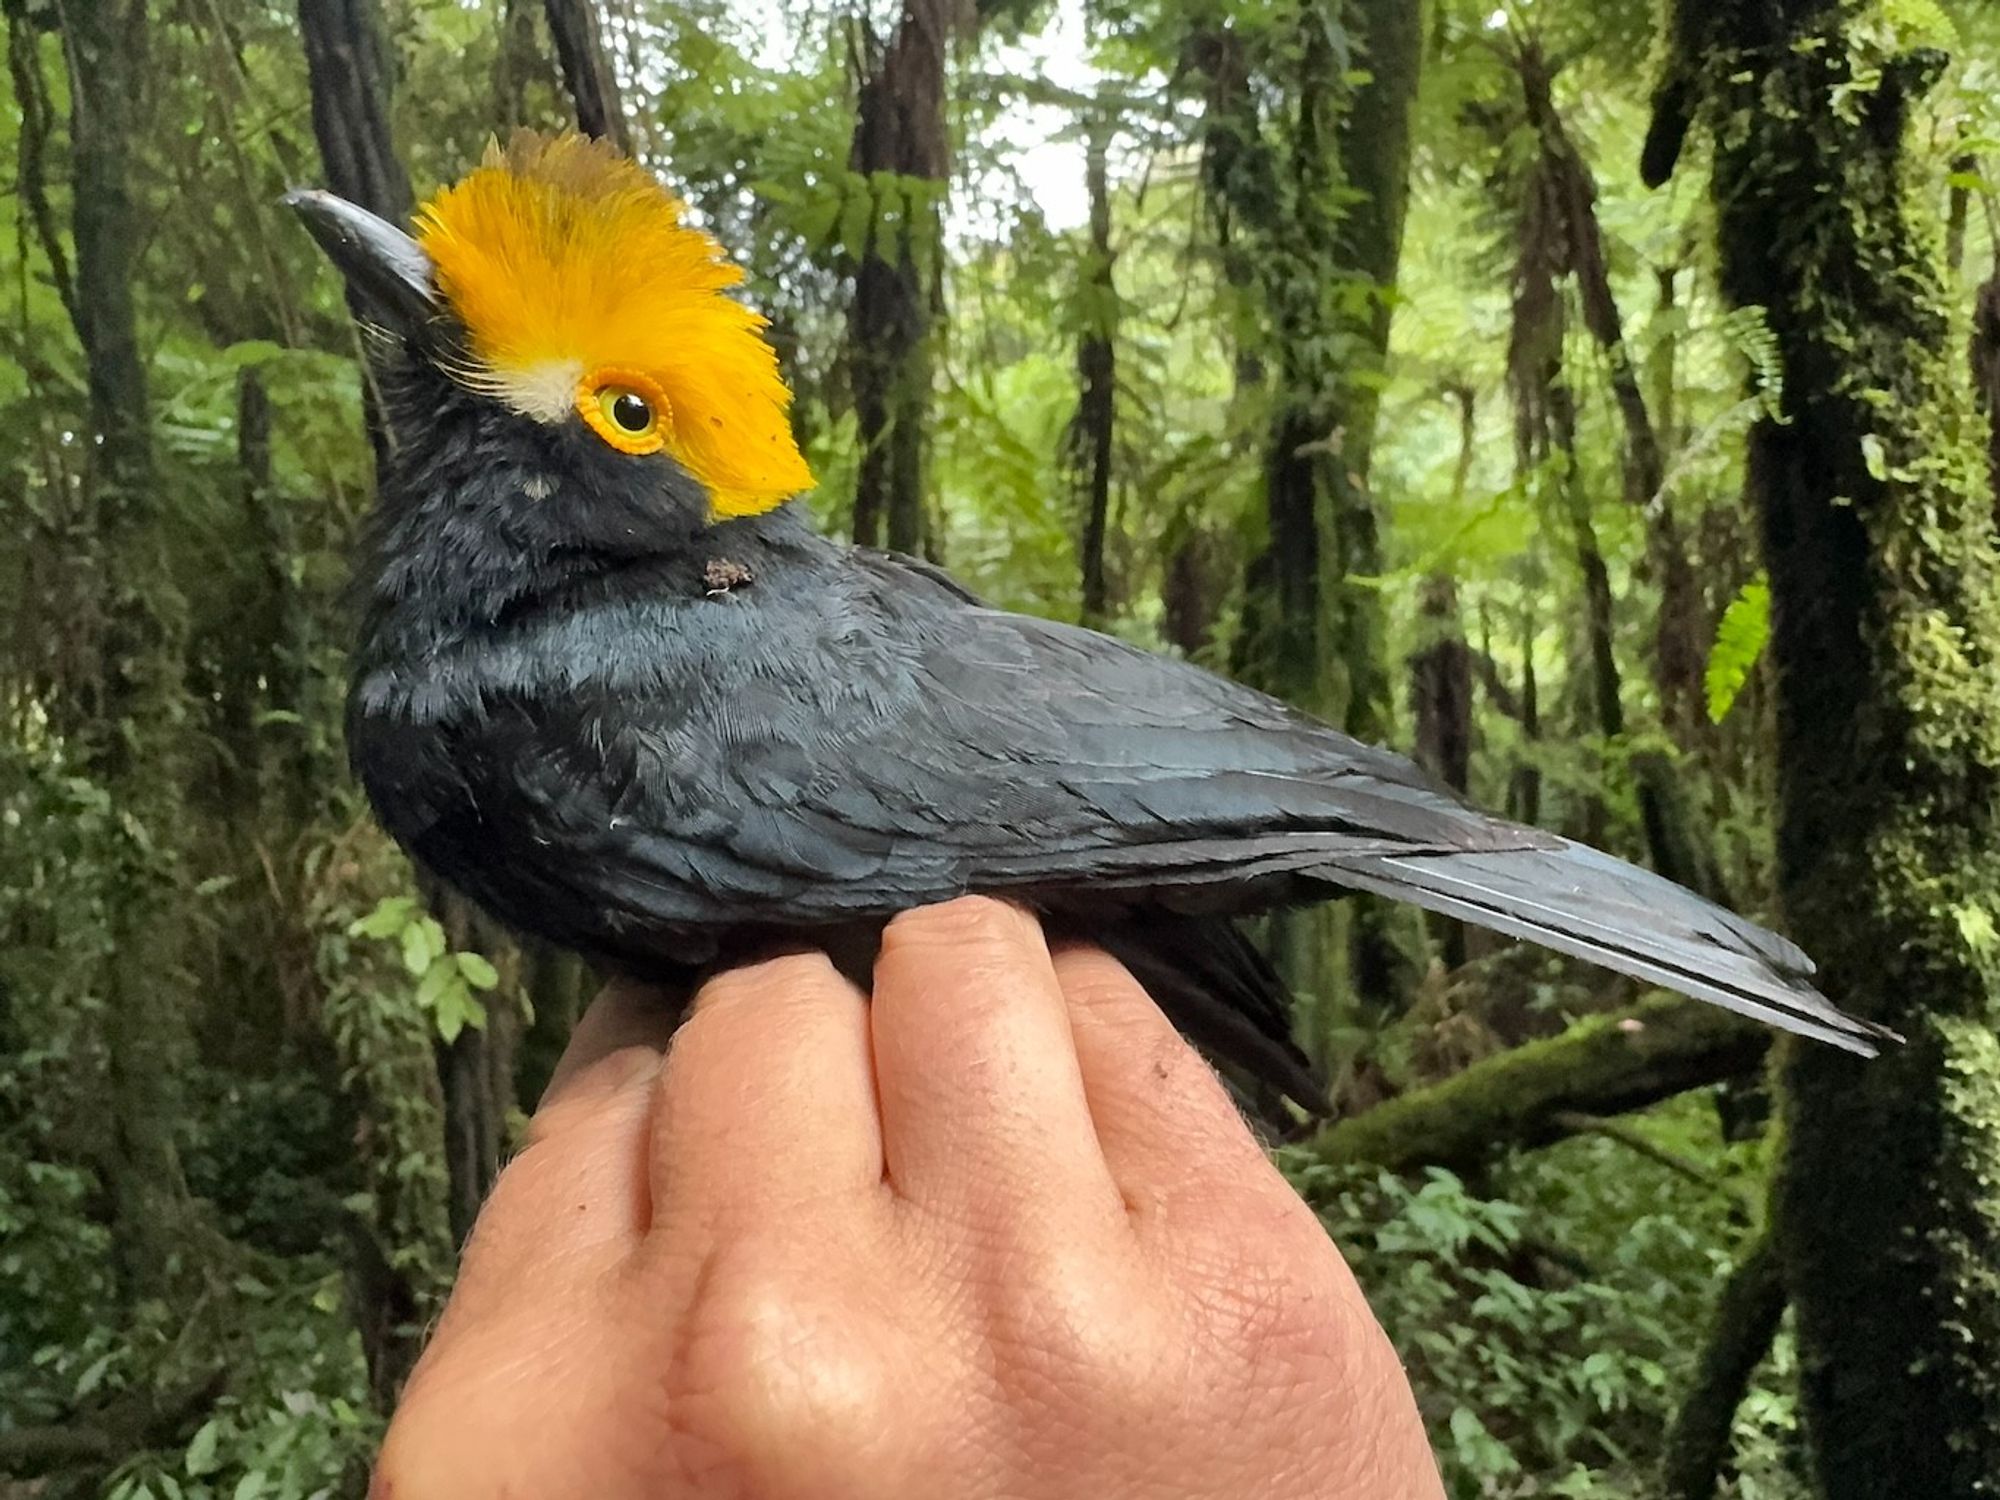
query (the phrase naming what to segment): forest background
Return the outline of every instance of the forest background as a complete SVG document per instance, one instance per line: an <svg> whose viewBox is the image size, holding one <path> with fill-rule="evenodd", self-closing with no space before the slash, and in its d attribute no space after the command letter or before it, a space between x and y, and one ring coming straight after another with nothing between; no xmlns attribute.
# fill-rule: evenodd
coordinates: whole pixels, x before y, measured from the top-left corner
<svg viewBox="0 0 2000 1500"><path fill-rule="evenodd" d="M1910 1039L1868 1065L1549 957L1363 901L1270 923L1266 936L1301 993L1300 1037L1333 1078L1343 1117L1283 1152L1407 1359L1454 1496L1949 1497L2000 1494L2000 597L1993 460L2000 456L2000 20L1971 0L1776 0L1659 10L1633 0L303 0L8 0L0 125L0 1413L0 1495L175 1500L353 1495L478 1205L587 995L589 977L425 890L368 819L342 759L343 578L380 447L342 289L277 200L314 183L399 219L509 127L578 125L638 152L751 269L745 296L773 318L827 528L937 558L998 603L1091 623L1278 691L1515 816L1590 839L1786 928L1822 961L1828 993Z"/></svg>

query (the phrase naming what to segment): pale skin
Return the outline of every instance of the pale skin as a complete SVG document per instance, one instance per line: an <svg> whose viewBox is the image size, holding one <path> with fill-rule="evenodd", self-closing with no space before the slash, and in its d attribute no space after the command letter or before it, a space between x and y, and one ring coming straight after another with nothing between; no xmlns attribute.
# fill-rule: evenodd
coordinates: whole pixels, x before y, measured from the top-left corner
<svg viewBox="0 0 2000 1500"><path fill-rule="evenodd" d="M1405 1376L1335 1247L1268 1161L1214 1076L1116 961L1089 947L1048 947L1035 920L1010 906L974 897L900 917L889 925L868 998L818 953L784 955L712 978L673 1041L643 993L613 986L587 1014L534 1119L530 1145L503 1172L467 1249L461 1279L392 1424L376 1476L375 1500L942 1500L1189 1500L1193 1497L1434 1500L1443 1494Z"/></svg>

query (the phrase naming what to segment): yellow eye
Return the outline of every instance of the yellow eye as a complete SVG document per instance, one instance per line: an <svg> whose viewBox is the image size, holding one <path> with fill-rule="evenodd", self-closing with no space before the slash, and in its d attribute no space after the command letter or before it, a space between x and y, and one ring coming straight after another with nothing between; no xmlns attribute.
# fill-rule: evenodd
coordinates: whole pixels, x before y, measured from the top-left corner
<svg viewBox="0 0 2000 1500"><path fill-rule="evenodd" d="M584 420L602 439L621 452L638 455L658 451L665 442L664 426L669 413L667 400L652 381L623 370L596 371L579 389L577 407Z"/></svg>
<svg viewBox="0 0 2000 1500"><path fill-rule="evenodd" d="M655 418L651 408L644 398L635 391L615 387L602 390L598 397L600 408L615 427L629 436L642 437L650 433L655 423Z"/></svg>

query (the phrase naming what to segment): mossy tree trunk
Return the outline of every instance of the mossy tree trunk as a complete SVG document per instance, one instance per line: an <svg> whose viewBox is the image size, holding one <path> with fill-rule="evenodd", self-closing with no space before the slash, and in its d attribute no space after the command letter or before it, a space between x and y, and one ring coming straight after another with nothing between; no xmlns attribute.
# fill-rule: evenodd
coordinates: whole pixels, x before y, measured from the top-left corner
<svg viewBox="0 0 2000 1500"><path fill-rule="evenodd" d="M941 229L940 209L950 165L950 144L945 121L946 61L950 38L961 17L956 0L906 0L888 45L880 47L862 22L864 53L850 163L854 191L865 191L872 201L865 244L849 247L857 256L848 331L848 355L861 450L853 517L854 540L914 554L924 548L927 445L932 376L930 345Z"/></svg>
<svg viewBox="0 0 2000 1500"><path fill-rule="evenodd" d="M406 223L415 205L408 173L395 149L390 127L391 61L378 0L299 0L300 32L308 68L312 123L328 189L392 222ZM378 474L394 447L394 436L384 424L380 395L366 358L361 360L367 426ZM365 301L350 286L346 298L357 321L369 313Z"/></svg>
<svg viewBox="0 0 2000 1500"><path fill-rule="evenodd" d="M402 1149L368 1153L377 1204L357 1230L352 1289L373 1391L386 1407L420 1354L423 1330L415 1317L429 1290L410 1267L410 1239L446 1241L443 1225L399 1225L393 1206L402 1200L398 1156L443 1157L452 1171L453 1204L482 1191L492 1176L472 1160L445 1152L446 1141L497 1134L501 1126L487 1123L490 1091L477 1083L485 1071L484 1033L468 1029L453 1046L473 1058L454 1068L449 1049L442 1048L437 1071L444 1105L444 1137L430 1137L428 1110L421 1117L422 1136L397 1129L410 1119L370 1093L366 1080L382 1070L383 1059L366 1055L382 1038L355 1032L349 1042L329 1011L328 1020L355 1107L365 1120ZM393 81L386 31L378 0L300 0L299 12L310 87L314 131L330 189L393 222L406 222L413 209L413 191L390 130ZM379 473L396 439L383 423L372 368L362 358L365 410ZM444 893L431 893L446 927L463 930L470 915ZM359 319L370 309L350 288L348 305ZM411 1067L414 1059L398 1056L387 1067Z"/></svg>
<svg viewBox="0 0 2000 1500"><path fill-rule="evenodd" d="M1351 197L1340 215L1335 240L1336 263L1343 272L1366 283L1364 310L1339 340L1344 364L1325 436L1334 444L1325 471L1332 545L1327 574L1333 649L1345 679L1344 729L1365 741L1379 743L1390 738L1394 720L1394 689L1386 642L1386 617L1377 580L1384 568L1378 509L1368 486L1408 203L1412 116L1419 82L1425 29L1423 0L1357 0L1348 13L1367 78L1356 90L1340 124L1335 141L1341 185Z"/></svg>
<svg viewBox="0 0 2000 1500"><path fill-rule="evenodd" d="M1390 738L1394 694L1377 580L1383 569L1379 522L1367 483L1407 200L1411 120L1422 55L1423 7L1419 0L1364 0L1345 9L1303 5L1272 41L1267 94L1283 98L1283 111L1262 120L1241 51L1223 30L1196 35L1189 54L1208 75L1210 117L1205 130L1205 187L1228 229L1224 269L1253 283L1266 321L1265 343L1277 376L1264 469L1266 539L1245 578L1244 627L1233 664L1240 675L1372 743ZM1423 929L1414 914L1359 896L1338 909L1293 913L1274 922L1276 957L1309 1010L1309 1032L1349 1023L1357 1001L1379 1017L1399 1012L1419 973ZM1367 74L1358 87L1343 72L1333 44L1344 28Z"/></svg>
<svg viewBox="0 0 2000 1500"><path fill-rule="evenodd" d="M1321 557L1325 628L1344 688L1341 728L1367 743L1386 743L1395 734L1394 687L1380 579L1385 569L1379 510L1369 483L1408 201L1413 116L1426 31L1424 0L1358 0L1348 10L1367 77L1357 90L1337 133L1337 153L1342 185L1351 196L1339 219L1335 253L1346 274L1361 277L1367 289L1365 310L1341 340L1344 364L1321 438L1331 446L1322 460L1330 546ZM1424 965L1424 923L1415 910L1366 896L1350 902L1347 959L1350 984L1365 1009L1384 1019L1402 1014Z"/></svg>
<svg viewBox="0 0 2000 1500"><path fill-rule="evenodd" d="M1669 1500L1713 1500L1728 1468L1735 1418L1759 1366L1771 1350L1786 1308L1786 1293L1776 1241L1767 1229L1745 1249L1721 1286L1693 1379L1667 1431L1660 1467L1661 1485Z"/></svg>
<svg viewBox="0 0 2000 1500"><path fill-rule="evenodd" d="M1803 1409L1819 1486L1828 1500L1907 1494L1938 1500L1995 1493L2000 1471L2000 1007L2000 693L2000 577L1992 499L1947 319L1933 235L1906 186L1905 113L1936 67L1937 54L1885 52L1895 28L1865 0L1772 0L1752 7L1680 6L1668 84L1660 90L1644 163L1651 181L1668 172L1692 118L1704 119L1714 140L1714 190L1724 287L1734 304L1762 306L1783 354L1785 423L1763 422L1750 435L1749 490L1762 522L1772 594L1780 760L1779 880L1795 935L1821 961L1831 997L1909 1037L1871 1063L1810 1045L1793 1048L1784 1069L1787 1147L1778 1182L1778 1245L1798 1319Z"/></svg>
<svg viewBox="0 0 2000 1500"><path fill-rule="evenodd" d="M1620 1014L1590 1017L1559 1034L1496 1053L1435 1084L1403 1094L1324 1127L1297 1149L1323 1162L1364 1163L1402 1172L1430 1165L1471 1172L1505 1150L1549 1144L1613 1115L1639 1110L1756 1067L1771 1046L1771 1034L1760 1026L1699 1002L1653 993Z"/></svg>
<svg viewBox="0 0 2000 1500"><path fill-rule="evenodd" d="M1089 247L1080 276L1077 300L1079 331L1077 349L1078 405L1066 434L1066 458L1082 522L1080 543L1081 617L1086 624L1102 625L1108 615L1110 592L1106 561L1116 414L1116 335L1118 304L1113 272L1108 156L1114 122L1107 112L1091 121L1086 154L1086 178L1089 207Z"/></svg>
<svg viewBox="0 0 2000 1500"><path fill-rule="evenodd" d="M60 12L70 87L76 289L73 311L86 366L91 451L86 482L94 530L91 578L99 597L77 603L78 618L97 621L98 702L73 748L78 764L102 782L145 837L133 839L116 917L117 952L108 960L106 1042L111 1088L109 1145L99 1165L111 1203L121 1280L129 1296L187 1302L202 1270L196 1220L181 1169L174 1128L180 1115L179 1078L192 1053L186 923L176 902L185 784L185 614L165 557L159 480L151 438L148 384L133 293L143 226L132 183L132 152L142 126L139 104L148 22L146 0L104 0Z"/></svg>

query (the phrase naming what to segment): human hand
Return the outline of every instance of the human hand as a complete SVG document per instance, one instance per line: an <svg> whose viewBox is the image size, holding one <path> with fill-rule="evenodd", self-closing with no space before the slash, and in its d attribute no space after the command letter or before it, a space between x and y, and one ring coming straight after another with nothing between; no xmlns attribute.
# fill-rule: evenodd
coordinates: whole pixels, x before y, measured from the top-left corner
<svg viewBox="0 0 2000 1500"><path fill-rule="evenodd" d="M535 1117L530 1145L504 1170L468 1246L458 1287L393 1421L378 1469L374 1499L809 1500L1156 1500L1215 1497L1399 1500L1443 1494L1403 1372L1335 1248L1261 1152L1216 1079L1114 959L1086 947L1049 951L1032 917L976 897L898 917L886 931L870 1002L817 953L778 958L711 979L672 1044L638 992L613 986L589 1012Z"/></svg>

